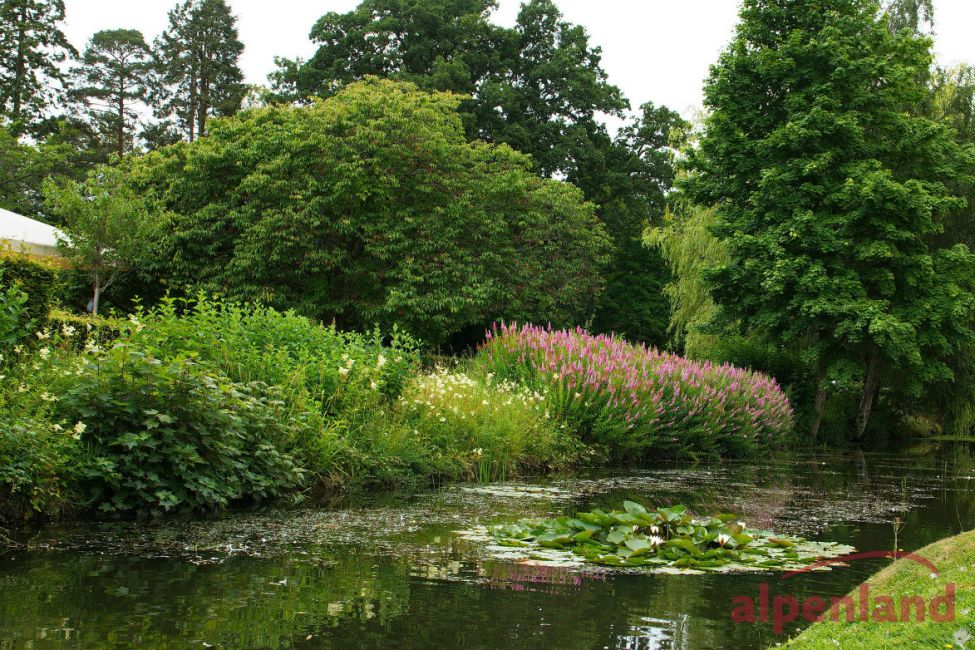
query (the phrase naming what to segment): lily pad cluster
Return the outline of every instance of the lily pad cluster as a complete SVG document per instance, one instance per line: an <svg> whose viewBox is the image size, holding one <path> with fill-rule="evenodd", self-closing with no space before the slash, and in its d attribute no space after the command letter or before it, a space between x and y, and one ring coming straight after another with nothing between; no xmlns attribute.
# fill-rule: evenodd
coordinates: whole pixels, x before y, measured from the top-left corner
<svg viewBox="0 0 975 650"><path fill-rule="evenodd" d="M526 520L493 527L489 532L498 546L541 550L568 551L590 563L618 567L669 567L693 570L792 570L807 566L819 560L840 556L853 551L852 547L828 542L812 542L799 537L782 536L769 531L749 529L733 515L719 514L703 518L692 517L684 506L650 509L631 501L625 501L624 510L607 512L599 509L569 517L541 520Z"/></svg>

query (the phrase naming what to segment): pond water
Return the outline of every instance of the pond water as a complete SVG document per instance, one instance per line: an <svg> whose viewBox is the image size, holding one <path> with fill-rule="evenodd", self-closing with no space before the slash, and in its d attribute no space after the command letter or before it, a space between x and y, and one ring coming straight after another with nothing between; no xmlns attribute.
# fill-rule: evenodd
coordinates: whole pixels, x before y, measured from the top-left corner
<svg viewBox="0 0 975 650"><path fill-rule="evenodd" d="M840 595L890 560L878 559L785 579L777 574L654 575L544 567L493 558L483 546L458 537L457 530L531 516L551 516L599 507L618 508L624 499L659 505L685 504L697 513L735 512L750 526L850 544L862 551L892 549L894 517L903 519L899 547L911 551L948 535L975 528L975 463L966 448L935 454L870 455L856 452L807 455L762 462L658 468L485 486L459 485L417 494L377 497L352 504L319 505L190 522L77 524L46 528L30 540L31 550L0 551L0 648L595 648L618 649L687 648L764 648L781 640L767 624L735 624L731 618L734 595L757 597L760 584L769 583L772 594Z"/></svg>

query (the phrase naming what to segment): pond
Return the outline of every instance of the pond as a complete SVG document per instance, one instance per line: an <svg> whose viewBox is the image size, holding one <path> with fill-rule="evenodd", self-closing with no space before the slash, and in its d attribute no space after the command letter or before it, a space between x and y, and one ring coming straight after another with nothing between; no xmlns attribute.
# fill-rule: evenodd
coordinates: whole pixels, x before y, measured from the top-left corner
<svg viewBox="0 0 975 650"><path fill-rule="evenodd" d="M494 558L484 547L455 534L474 525L572 513L597 507L618 508L624 499L659 505L683 503L698 513L734 512L753 527L851 544L861 551L893 549L894 518L903 519L898 546L911 551L948 535L975 528L975 462L964 446L947 453L875 455L852 452L800 455L754 464L741 462L647 469L484 486L458 485L411 495L388 495L350 504L310 505L261 513L230 514L211 521L77 524L46 528L31 539L31 549L0 552L0 648L600 648L615 649L765 647L785 639L767 625L732 622L732 598L743 594L757 599L761 583L771 584L772 593L842 595L890 560L876 559L784 579L780 574L683 575L622 573L596 567L581 569L542 567Z"/></svg>

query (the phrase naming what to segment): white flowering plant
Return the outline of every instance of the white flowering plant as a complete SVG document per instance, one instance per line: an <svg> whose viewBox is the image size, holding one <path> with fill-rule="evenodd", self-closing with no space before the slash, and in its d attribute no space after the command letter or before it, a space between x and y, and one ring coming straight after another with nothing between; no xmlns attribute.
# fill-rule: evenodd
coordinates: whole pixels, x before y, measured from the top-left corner
<svg viewBox="0 0 975 650"><path fill-rule="evenodd" d="M416 434L444 454L452 456L470 477L483 481L502 479L512 474L539 469L558 459L566 460L577 452L573 439L550 417L545 395L509 382L497 381L490 375L469 374L459 370L439 367L432 372L418 376L405 390L400 400L400 407L412 423Z"/></svg>

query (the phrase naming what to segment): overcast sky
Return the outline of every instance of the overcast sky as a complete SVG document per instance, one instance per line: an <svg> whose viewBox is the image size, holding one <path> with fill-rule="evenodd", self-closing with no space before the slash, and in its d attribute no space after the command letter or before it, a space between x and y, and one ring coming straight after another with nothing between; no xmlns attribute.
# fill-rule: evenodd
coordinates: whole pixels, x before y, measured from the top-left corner
<svg viewBox="0 0 975 650"><path fill-rule="evenodd" d="M612 82L620 86L635 108L645 101L665 104L689 116L701 103L701 87L710 67L733 34L738 4L735 0L555 0L569 21L586 26L593 44L602 47L605 67ZM241 63L248 82L263 84L274 67L274 56L307 57L315 51L307 35L314 21L327 11L348 11L357 5L359 0L228 0L239 21L240 36L246 47ZM140 29L150 41L166 26L167 13L176 0L67 0L66 34L80 51L94 31L112 28ZM950 64L975 61L975 0L936 0L936 50L940 61ZM521 0L501 0L496 19L502 24L513 24Z"/></svg>

